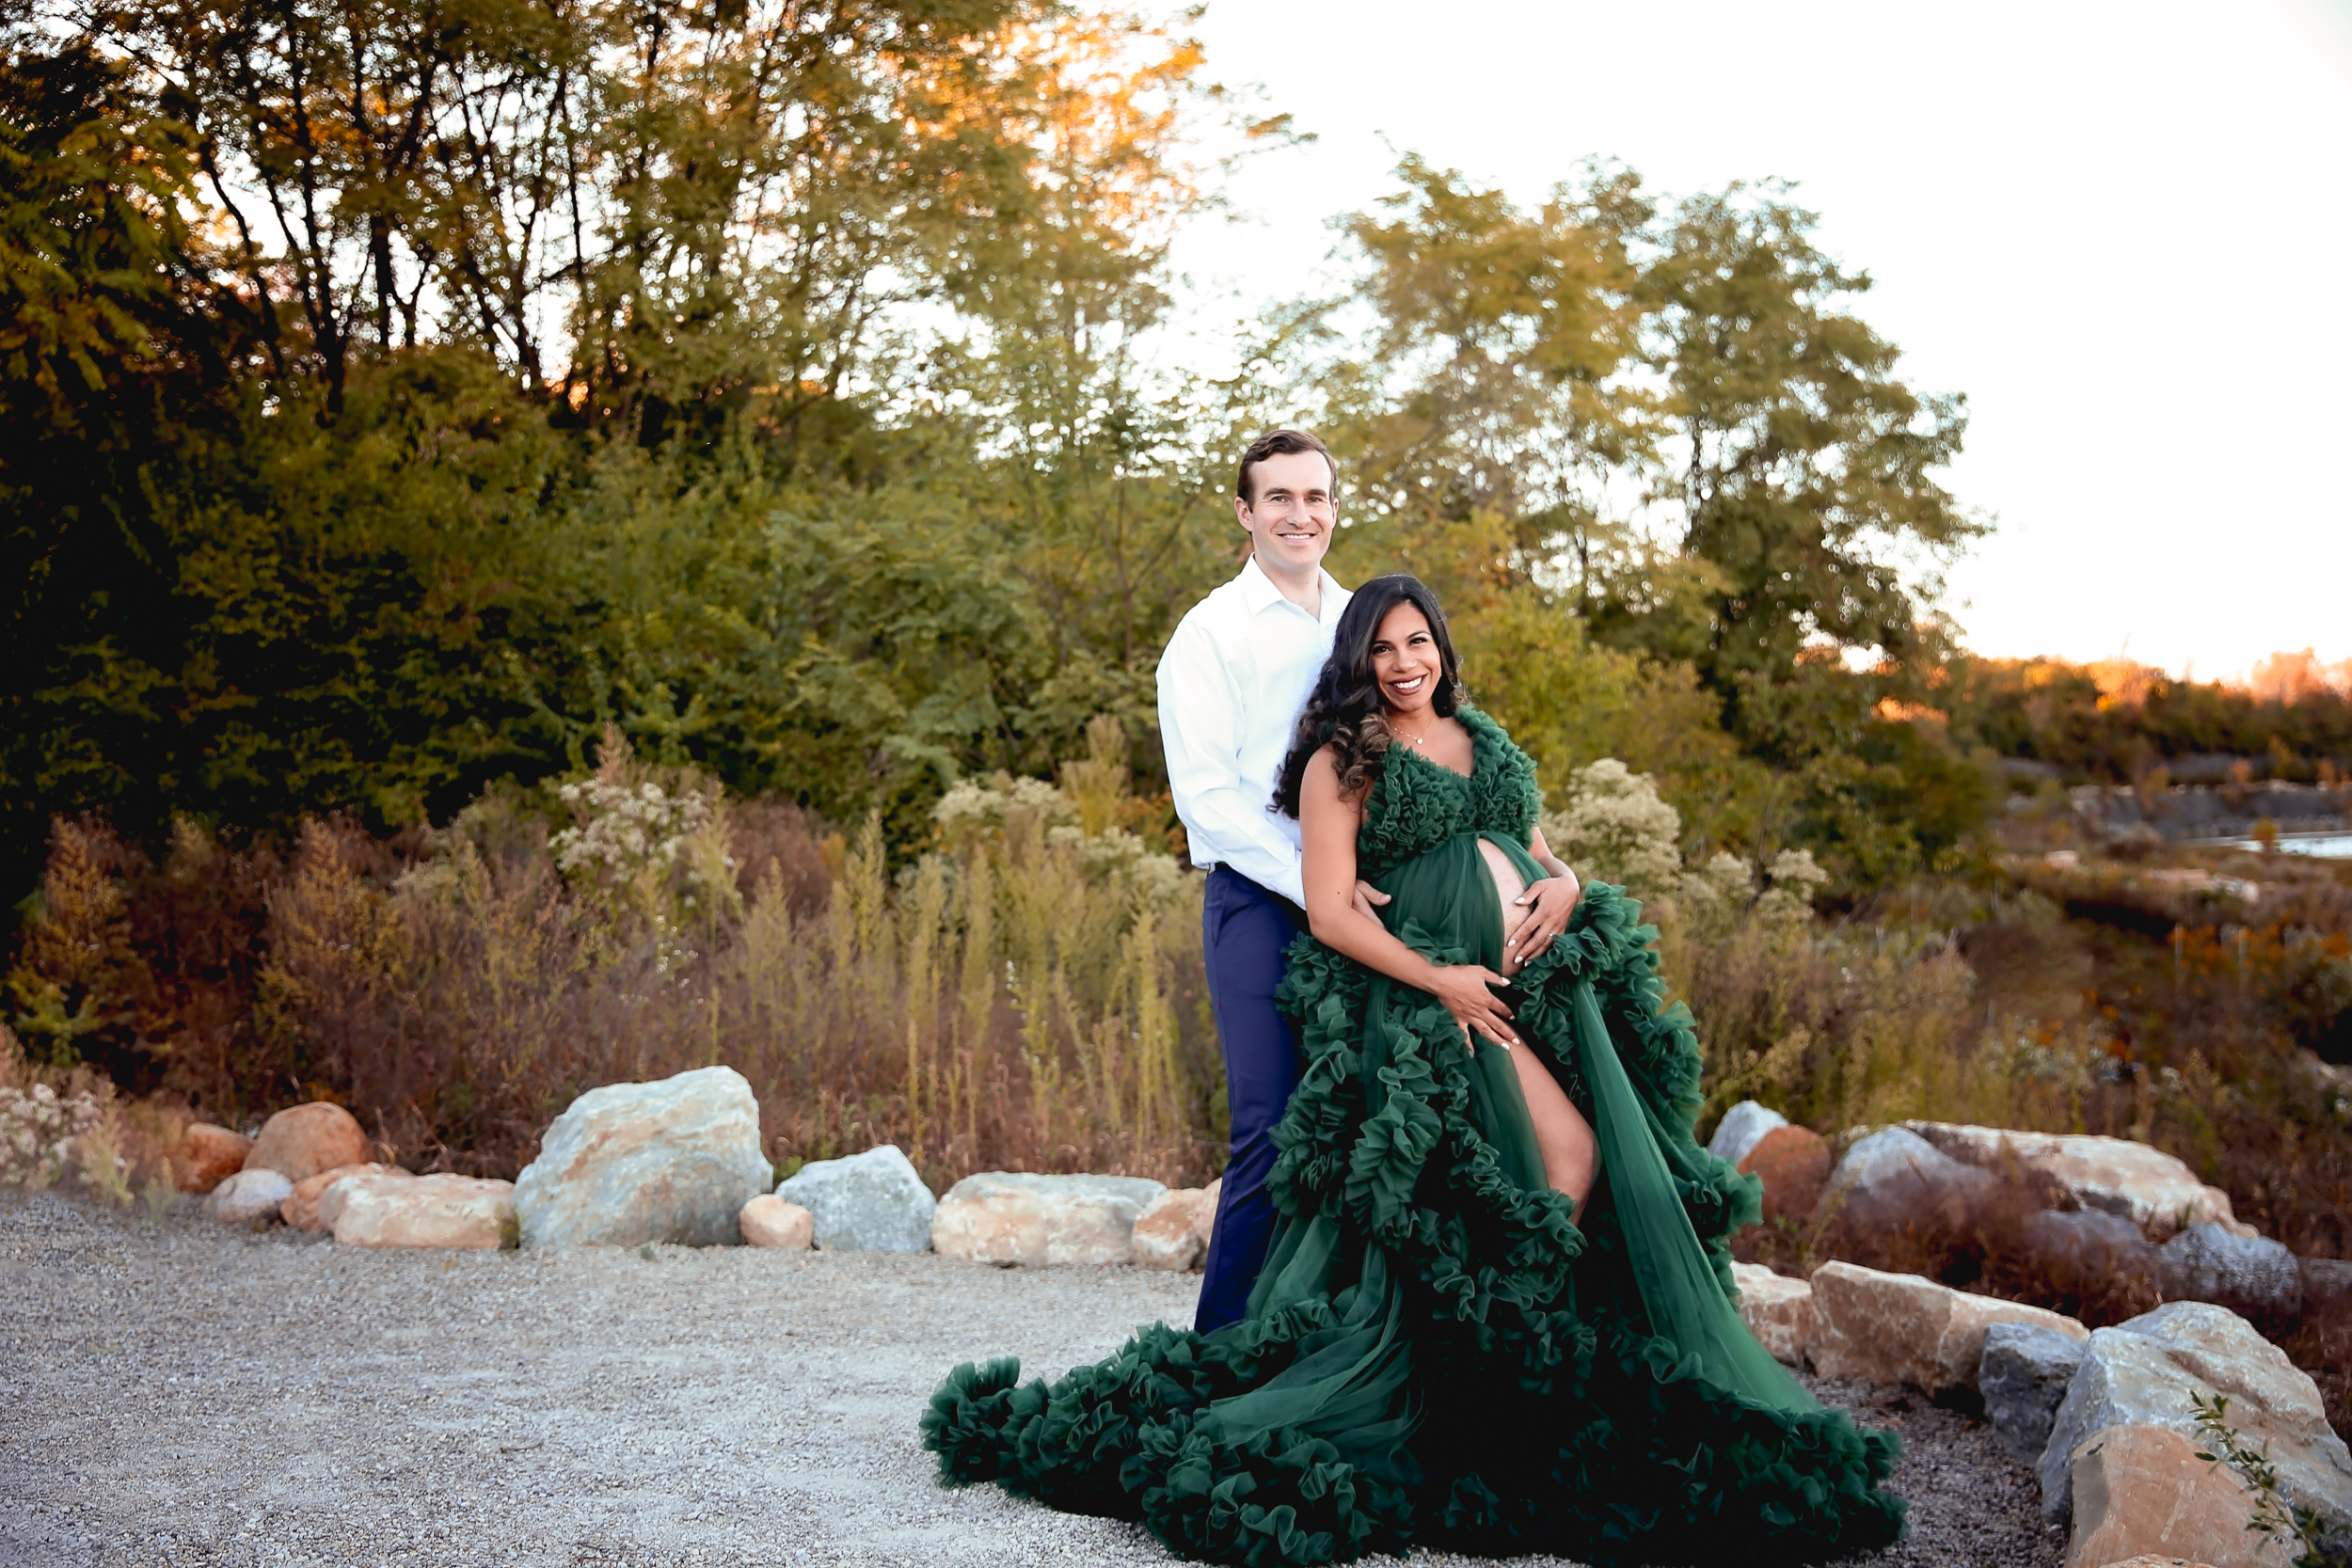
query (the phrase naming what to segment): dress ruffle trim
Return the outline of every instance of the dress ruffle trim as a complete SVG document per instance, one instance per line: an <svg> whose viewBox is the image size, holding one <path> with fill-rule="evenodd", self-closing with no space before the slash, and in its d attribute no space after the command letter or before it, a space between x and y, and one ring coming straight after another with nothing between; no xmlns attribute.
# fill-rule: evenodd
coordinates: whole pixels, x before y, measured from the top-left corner
<svg viewBox="0 0 2352 1568"><path fill-rule="evenodd" d="M1605 1218L1588 1237L1562 1194L1513 1184L1475 1122L1470 1052L1451 1017L1428 995L1394 987L1379 1018L1366 1020L1372 975L1305 936L1292 949L1279 1001L1300 1023L1309 1067L1276 1136L1273 1201L1293 1219L1327 1216L1387 1254L1408 1283L1419 1376L1428 1386L1489 1386L1543 1423L1516 1475L1400 1460L1375 1478L1324 1436L1285 1429L1226 1444L1198 1426L1209 1403L1262 1386L1339 1323L1330 1302L1300 1302L1206 1337L1155 1323L1100 1364L1022 1386L1016 1360L959 1367L932 1399L922 1431L947 1483L990 1481L1060 1509L1136 1519L1186 1558L1252 1564L1329 1562L1434 1539L1476 1551L1565 1550L1593 1562L1697 1560L1735 1540L1755 1562L1819 1561L1887 1544L1903 1531L1903 1503L1882 1489L1899 1450L1891 1434L1859 1430L1841 1413L1777 1411L1708 1383L1694 1358L1644 1331L1637 1301L1578 1302L1576 1261L1592 1246L1620 1250ZM1566 1001L1580 981L1592 984L1620 1058L1655 1114L1677 1191L1728 1294L1727 1234L1759 1214L1758 1184L1695 1145L1699 1051L1687 1009L1663 1006L1652 929L1620 889L1590 884L1567 932L1522 972L1517 1023L1589 1117ZM1368 1080L1360 1046L1366 1027L1382 1029L1386 1061ZM1462 961L1410 926L1401 935L1440 961Z"/></svg>

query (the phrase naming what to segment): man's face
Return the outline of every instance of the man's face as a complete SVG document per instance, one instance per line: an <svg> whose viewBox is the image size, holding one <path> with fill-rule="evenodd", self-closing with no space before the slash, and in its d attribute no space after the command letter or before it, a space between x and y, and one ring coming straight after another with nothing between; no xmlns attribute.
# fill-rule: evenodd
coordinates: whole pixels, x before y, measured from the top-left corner
<svg viewBox="0 0 2352 1568"><path fill-rule="evenodd" d="M1277 453L1251 466L1249 476L1254 500L1235 498L1236 516L1249 535L1263 566L1295 577L1314 571L1327 551L1336 521L1332 467L1321 452Z"/></svg>

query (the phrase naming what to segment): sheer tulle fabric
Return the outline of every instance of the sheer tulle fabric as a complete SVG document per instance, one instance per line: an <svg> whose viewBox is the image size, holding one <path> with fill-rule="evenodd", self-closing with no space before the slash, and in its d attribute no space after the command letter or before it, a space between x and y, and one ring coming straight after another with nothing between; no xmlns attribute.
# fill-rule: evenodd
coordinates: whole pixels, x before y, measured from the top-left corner
<svg viewBox="0 0 2352 1568"><path fill-rule="evenodd" d="M1282 999L1300 1022L1310 1067L1281 1127L1272 1192L1282 1217L1244 1322L1207 1336L1153 1324L1104 1362L1023 1386L1012 1359L958 1367L931 1401L923 1433L949 1483L989 1481L1066 1510L1136 1517L1185 1557L1256 1564L1326 1562L1423 1541L1500 1553L1547 1549L1598 1562L1691 1560L1736 1549L1749 1561L1820 1561L1890 1543L1903 1528L1902 1502L1883 1489L1896 1442L1821 1407L1747 1332L1734 1307L1724 1236L1757 1214L1756 1187L1692 1141L1699 1065L1687 1010L1661 1007L1652 931L1620 890L1594 883L1564 937L1521 972L1518 1027L1597 1131L1604 1173L1580 1229L1567 1198L1548 1189L1515 1067L1501 1049L1472 1050L1438 1003L1302 938L1293 949ZM1530 881L1544 875L1525 851L1536 806L1532 767L1489 719L1467 709L1478 763L1470 779L1398 752L1369 799L1359 859L1391 900L1382 913L1397 935L1438 961L1499 964L1502 920L1478 841L1501 845Z"/></svg>

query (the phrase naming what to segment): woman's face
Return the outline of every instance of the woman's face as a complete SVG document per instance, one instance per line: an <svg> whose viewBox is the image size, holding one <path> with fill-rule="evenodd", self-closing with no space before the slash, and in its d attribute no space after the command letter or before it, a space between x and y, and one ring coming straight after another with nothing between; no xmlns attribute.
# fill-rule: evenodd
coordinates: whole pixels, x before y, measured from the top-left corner
<svg viewBox="0 0 2352 1568"><path fill-rule="evenodd" d="M1376 630L1371 652L1374 670L1385 705L1391 713L1406 716L1429 713L1442 671L1442 659L1429 623L1421 610L1408 602L1401 602L1387 613Z"/></svg>

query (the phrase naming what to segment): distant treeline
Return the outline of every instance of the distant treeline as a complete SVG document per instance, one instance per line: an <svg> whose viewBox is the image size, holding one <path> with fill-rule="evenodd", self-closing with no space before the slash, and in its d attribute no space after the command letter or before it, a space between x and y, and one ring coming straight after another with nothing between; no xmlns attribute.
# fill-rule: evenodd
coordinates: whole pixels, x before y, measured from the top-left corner
<svg viewBox="0 0 2352 1568"><path fill-rule="evenodd" d="M1937 700L1961 741L2010 758L2045 765L2067 783L2143 783L2159 768L2174 781L2227 782L2234 775L2333 784L2352 780L2352 669L2321 667L2306 653L2273 655L2244 684L2174 679L2160 670L2117 661L2084 666L2049 658L2010 660L1961 657L1949 661L1947 685Z"/></svg>

